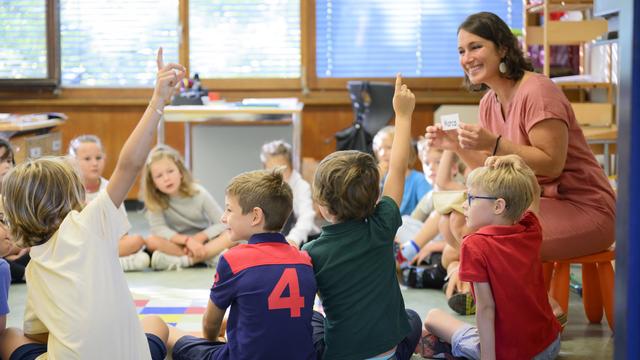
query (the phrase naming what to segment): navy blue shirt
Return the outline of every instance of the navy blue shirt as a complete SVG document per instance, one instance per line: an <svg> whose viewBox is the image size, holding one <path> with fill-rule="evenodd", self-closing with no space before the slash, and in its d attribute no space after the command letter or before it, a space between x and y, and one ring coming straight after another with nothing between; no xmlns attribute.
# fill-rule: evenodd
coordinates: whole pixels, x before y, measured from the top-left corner
<svg viewBox="0 0 640 360"><path fill-rule="evenodd" d="M311 320L314 300L317 288L310 258L306 252L302 252L289 245L281 233L262 233L253 235L247 244L238 245L225 253L221 258L218 264L214 283L210 293L210 299L220 310L231 306L227 324L227 344L215 359L252 359L261 358L284 359L315 359L315 351L313 346Z"/></svg>
<svg viewBox="0 0 640 360"><path fill-rule="evenodd" d="M9 313L8 300L9 289L11 280L10 268L8 263L4 259L0 258L0 316L6 315Z"/></svg>

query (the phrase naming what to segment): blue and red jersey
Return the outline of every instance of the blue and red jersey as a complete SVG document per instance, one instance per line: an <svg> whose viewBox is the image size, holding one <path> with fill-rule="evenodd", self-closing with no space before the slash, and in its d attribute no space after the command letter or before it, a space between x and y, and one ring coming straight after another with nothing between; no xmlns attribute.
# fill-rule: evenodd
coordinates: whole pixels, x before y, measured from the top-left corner
<svg viewBox="0 0 640 360"><path fill-rule="evenodd" d="M262 233L253 235L247 244L238 245L225 253L219 260L214 283L210 293L210 299L220 310L231 306L227 324L227 345L216 359L253 359L257 358L290 359L316 359L315 351L313 346L311 320L314 300L317 289L310 257L306 252L302 252L289 245L281 233Z"/></svg>

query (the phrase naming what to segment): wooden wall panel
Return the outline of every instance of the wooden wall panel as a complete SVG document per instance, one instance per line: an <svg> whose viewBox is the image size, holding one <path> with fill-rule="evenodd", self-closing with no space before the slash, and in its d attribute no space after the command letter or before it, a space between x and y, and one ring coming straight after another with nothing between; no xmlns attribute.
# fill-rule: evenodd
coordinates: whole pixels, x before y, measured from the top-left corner
<svg viewBox="0 0 640 360"><path fill-rule="evenodd" d="M121 105L103 104L97 105L87 105L35 104L21 105L13 103L9 105L0 103L0 112L17 113L60 112L65 113L69 119L64 125L60 126L63 142L63 148L66 152L69 141L76 136L83 134L95 134L102 139L107 155L105 171L104 175L108 178L113 171L122 146L144 112L146 106L141 104ZM306 105L303 112L302 137L302 156L320 160L335 150L334 133L349 126L353 120L353 113L350 105L318 105ZM424 133L424 128L433 121L434 106L427 104L417 106L414 116L412 134L416 138ZM179 150L184 156L184 128L182 124L176 123L167 123L165 130L165 143ZM138 180L130 192L128 198L133 199L138 197Z"/></svg>

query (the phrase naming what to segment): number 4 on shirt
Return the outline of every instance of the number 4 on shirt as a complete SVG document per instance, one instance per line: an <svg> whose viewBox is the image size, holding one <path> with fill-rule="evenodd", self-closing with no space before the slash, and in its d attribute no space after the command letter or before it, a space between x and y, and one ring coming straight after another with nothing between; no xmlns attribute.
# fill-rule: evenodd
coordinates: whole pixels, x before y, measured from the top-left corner
<svg viewBox="0 0 640 360"><path fill-rule="evenodd" d="M268 310L283 309L290 309L290 317L301 317L301 310L304 306L304 298L300 296L299 285L297 273L295 268L288 268L283 271L283 273L268 298ZM285 289L288 285L289 289L289 296L283 296Z"/></svg>

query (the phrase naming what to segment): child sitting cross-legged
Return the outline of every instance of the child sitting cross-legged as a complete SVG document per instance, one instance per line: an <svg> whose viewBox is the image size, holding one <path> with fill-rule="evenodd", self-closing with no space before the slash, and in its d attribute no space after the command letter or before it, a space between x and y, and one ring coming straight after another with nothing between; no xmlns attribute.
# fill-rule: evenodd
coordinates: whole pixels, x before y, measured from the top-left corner
<svg viewBox="0 0 640 360"><path fill-rule="evenodd" d="M219 261L207 308L203 320L203 331L204 339L190 336L171 327L168 344L174 360L192 359L197 360L250 359L295 359L306 360L317 359L313 345L311 321L315 294L317 289L310 258L307 254L290 245L280 231L292 210L292 191L280 172L261 170L241 174L232 179L226 190L225 209L222 221L227 227L232 241L248 240L248 244L239 244L222 255ZM227 342L217 342L225 312L231 306L227 324Z"/></svg>
<svg viewBox="0 0 640 360"><path fill-rule="evenodd" d="M158 360L166 358L167 325L159 317L147 317L140 323L132 297L118 259L118 242L130 227L121 206L143 164L155 137L155 133L165 105L184 77L187 69L177 64L163 64L161 48L157 56L158 71L153 97L137 125L125 143L110 181L105 190L84 207L85 191L81 179L70 162L62 158L42 158L18 165L6 175L3 181L3 205L13 240L20 246L31 246L31 260L26 269L27 291L24 320L24 334L18 329L7 329L0 337L0 358L14 360L37 359L115 359Z"/></svg>
<svg viewBox="0 0 640 360"><path fill-rule="evenodd" d="M212 268L216 266L218 255L232 245L225 231L225 226L220 221L222 210L210 193L202 186L194 182L179 153L174 149L166 145L157 145L149 154L141 179L141 191L147 211L146 216L149 222L151 235L145 241L148 251L152 252L151 267L156 270L178 269L191 266L197 263L204 263Z"/></svg>
<svg viewBox="0 0 640 360"><path fill-rule="evenodd" d="M459 274L460 280L472 282L472 292L476 302L476 327L469 325L438 309L430 310L425 321L425 334L416 350L426 358L454 356L472 359L554 359L558 354L560 347L560 326L551 309L544 284L541 261L539 257L543 234L537 216L527 208L537 212L540 190L533 172L516 154L502 157L488 157L484 167L476 168L467 178L468 200L463 206L467 224L474 232L466 236L462 242Z"/></svg>
<svg viewBox="0 0 640 360"><path fill-rule="evenodd" d="M396 129L391 150L388 172L381 199L379 199L379 182L380 176L376 162L371 155L356 151L340 151L327 156L319 165L314 179L313 192L321 213L331 224L324 227L320 237L303 247L311 256L326 319L314 312L314 341L321 359L393 359L406 360L411 357L420 337L421 320L413 310L405 310L403 298L397 281L394 254L394 237L401 224L399 205L402 201L409 150L411 119L416 99L398 75L393 102Z"/></svg>

